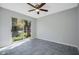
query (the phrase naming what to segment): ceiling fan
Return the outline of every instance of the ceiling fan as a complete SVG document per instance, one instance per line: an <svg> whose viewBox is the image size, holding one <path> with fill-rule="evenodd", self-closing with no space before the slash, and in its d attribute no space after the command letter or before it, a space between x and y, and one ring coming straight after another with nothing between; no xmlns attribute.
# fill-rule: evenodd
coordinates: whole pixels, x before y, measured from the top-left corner
<svg viewBox="0 0 79 59"><path fill-rule="evenodd" d="M32 3L26 3L29 5L33 7L35 9L29 10L29 12L34 11L38 12L37 13L38 15L40 11L43 11L48 12L48 10L44 9L40 9L47 3L43 3L39 4L38 3L34 5L30 4Z"/></svg>

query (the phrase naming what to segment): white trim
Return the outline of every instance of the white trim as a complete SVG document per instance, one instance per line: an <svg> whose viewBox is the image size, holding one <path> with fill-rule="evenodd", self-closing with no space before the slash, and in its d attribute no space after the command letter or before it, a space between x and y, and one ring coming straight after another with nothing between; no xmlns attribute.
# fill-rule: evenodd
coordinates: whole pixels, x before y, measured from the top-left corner
<svg viewBox="0 0 79 59"><path fill-rule="evenodd" d="M19 46L24 43L30 41L31 38L29 38L19 41L16 42L8 46L4 47L0 49L0 52L3 51L15 48L15 47Z"/></svg>

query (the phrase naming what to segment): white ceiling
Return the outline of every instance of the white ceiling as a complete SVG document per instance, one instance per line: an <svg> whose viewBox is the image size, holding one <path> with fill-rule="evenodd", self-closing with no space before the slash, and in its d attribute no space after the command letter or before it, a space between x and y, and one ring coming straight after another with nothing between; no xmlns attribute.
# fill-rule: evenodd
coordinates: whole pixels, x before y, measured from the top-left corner
<svg viewBox="0 0 79 59"><path fill-rule="evenodd" d="M77 6L77 3L48 3L41 8L45 9L48 9L48 12L46 12L40 11L40 12L39 16L35 11L33 12L29 12L27 11L34 8L30 6L26 3L0 3L0 7L1 7L14 11L18 12L22 14L30 16L34 18L38 18L48 15L58 12L72 8Z"/></svg>

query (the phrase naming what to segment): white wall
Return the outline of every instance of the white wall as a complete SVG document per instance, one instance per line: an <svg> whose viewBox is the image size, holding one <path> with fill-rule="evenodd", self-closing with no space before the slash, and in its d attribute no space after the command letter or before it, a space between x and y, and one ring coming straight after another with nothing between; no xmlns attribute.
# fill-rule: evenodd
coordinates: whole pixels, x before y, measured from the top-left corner
<svg viewBox="0 0 79 59"><path fill-rule="evenodd" d="M79 43L77 39L77 31L78 33L77 28L77 8L73 8L68 10L67 10L54 14L43 17L38 19L37 22L37 38L50 41L59 43L73 46L79 47L78 43L79 45Z"/></svg>
<svg viewBox="0 0 79 59"><path fill-rule="evenodd" d="M12 23L12 19L11 18L13 17L22 19L31 20L32 22L32 28L31 26L32 30L32 38L35 38L36 28L36 19L32 18L31 17L20 14L6 9L0 7L0 46L3 47L1 46L6 46L12 44L12 36L10 35L12 35L11 31Z"/></svg>
<svg viewBox="0 0 79 59"><path fill-rule="evenodd" d="M78 36L77 34L78 38L78 42L79 42L79 4L78 6L77 13L78 17L77 15L78 19L78 23L77 21L78 29ZM76 44L78 44L79 46L79 43Z"/></svg>

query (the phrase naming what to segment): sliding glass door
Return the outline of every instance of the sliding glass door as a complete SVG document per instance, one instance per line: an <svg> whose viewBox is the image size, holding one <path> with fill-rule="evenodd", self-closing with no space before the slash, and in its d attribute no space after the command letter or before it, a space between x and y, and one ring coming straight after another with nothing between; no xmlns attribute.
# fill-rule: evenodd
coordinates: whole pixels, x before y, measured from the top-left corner
<svg viewBox="0 0 79 59"><path fill-rule="evenodd" d="M13 42L25 39L26 38L31 37L31 21L26 20L22 19L20 19L12 17L12 31L11 29L12 33L12 38Z"/></svg>

